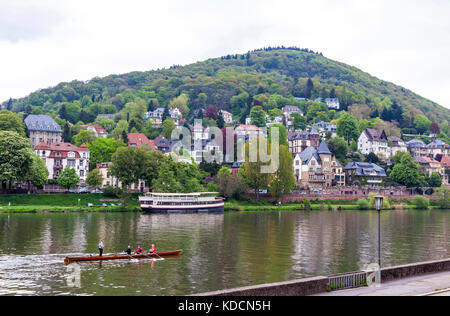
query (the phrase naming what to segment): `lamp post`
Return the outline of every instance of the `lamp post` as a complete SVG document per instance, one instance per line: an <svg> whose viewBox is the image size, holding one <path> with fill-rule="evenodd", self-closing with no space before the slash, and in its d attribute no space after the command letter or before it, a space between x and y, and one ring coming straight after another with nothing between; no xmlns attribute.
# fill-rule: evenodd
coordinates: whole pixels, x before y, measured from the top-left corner
<svg viewBox="0 0 450 316"><path fill-rule="evenodd" d="M382 196L377 196L376 195L375 200L376 209L378 213L378 256L379 276L379 280L381 283L381 212L383 205L383 201L384 197Z"/></svg>

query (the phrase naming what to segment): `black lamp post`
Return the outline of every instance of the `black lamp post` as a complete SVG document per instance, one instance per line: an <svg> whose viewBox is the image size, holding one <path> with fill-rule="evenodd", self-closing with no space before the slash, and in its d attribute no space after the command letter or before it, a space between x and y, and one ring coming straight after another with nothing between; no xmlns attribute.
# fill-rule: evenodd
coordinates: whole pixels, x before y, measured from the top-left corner
<svg viewBox="0 0 450 316"><path fill-rule="evenodd" d="M379 273L381 274L381 212L383 205L383 201L384 197L382 196L377 196L376 195L375 200L376 209L378 213L378 257ZM380 274L379 277L380 283L381 281L381 276Z"/></svg>

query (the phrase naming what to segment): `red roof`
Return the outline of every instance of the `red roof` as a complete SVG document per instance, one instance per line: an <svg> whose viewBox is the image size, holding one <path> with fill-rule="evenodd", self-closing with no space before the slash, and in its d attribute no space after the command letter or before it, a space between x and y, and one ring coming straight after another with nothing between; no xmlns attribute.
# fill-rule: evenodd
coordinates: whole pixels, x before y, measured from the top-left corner
<svg viewBox="0 0 450 316"><path fill-rule="evenodd" d="M45 142L41 142L40 144L35 147L35 150L48 150L50 149L50 145Z"/></svg>
<svg viewBox="0 0 450 316"><path fill-rule="evenodd" d="M131 133L129 134L128 135L128 146L132 146L135 147L140 148L145 145L148 145L151 149L156 150L156 147L154 141L148 139L145 134L141 133Z"/></svg>

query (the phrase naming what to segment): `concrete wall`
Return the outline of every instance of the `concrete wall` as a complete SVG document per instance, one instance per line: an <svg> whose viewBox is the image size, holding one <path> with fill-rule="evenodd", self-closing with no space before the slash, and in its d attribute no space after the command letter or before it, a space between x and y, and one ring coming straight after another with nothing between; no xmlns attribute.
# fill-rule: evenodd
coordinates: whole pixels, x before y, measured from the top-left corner
<svg viewBox="0 0 450 316"><path fill-rule="evenodd" d="M326 292L328 284L328 277L314 277L316 278L311 278L278 283L255 286L234 289L194 295L192 296L257 296L261 297L268 296L306 296Z"/></svg>
<svg viewBox="0 0 450 316"><path fill-rule="evenodd" d="M193 295L192 296L249 296L265 297L266 296L307 296L327 292L329 279L328 277L316 277L306 279L270 284L260 285L220 291ZM382 282L385 282L427 274L437 273L446 271L450 271L450 259L425 262L385 268L383 268L381 274Z"/></svg>
<svg viewBox="0 0 450 316"><path fill-rule="evenodd" d="M382 282L386 282L404 278L412 277L426 274L437 273L441 272L450 271L450 258L445 260L431 261L427 262L411 264L393 267L387 268L382 268L381 274Z"/></svg>

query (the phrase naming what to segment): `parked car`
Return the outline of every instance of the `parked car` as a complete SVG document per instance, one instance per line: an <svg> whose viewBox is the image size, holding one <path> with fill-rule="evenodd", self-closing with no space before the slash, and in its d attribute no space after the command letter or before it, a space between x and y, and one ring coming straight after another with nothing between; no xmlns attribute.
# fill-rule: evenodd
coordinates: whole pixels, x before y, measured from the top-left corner
<svg viewBox="0 0 450 316"><path fill-rule="evenodd" d="M77 193L82 194L89 194L90 192L88 189L84 188L77 191L79 192Z"/></svg>
<svg viewBox="0 0 450 316"><path fill-rule="evenodd" d="M65 193L69 193L74 194L72 193L77 193L77 190L73 189L71 189L66 191L65 192Z"/></svg>
<svg viewBox="0 0 450 316"><path fill-rule="evenodd" d="M93 190L89 193L96 194L103 194L104 192L103 191L99 189L94 189L96 190Z"/></svg>

